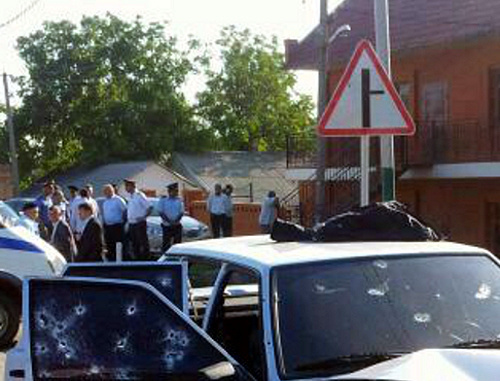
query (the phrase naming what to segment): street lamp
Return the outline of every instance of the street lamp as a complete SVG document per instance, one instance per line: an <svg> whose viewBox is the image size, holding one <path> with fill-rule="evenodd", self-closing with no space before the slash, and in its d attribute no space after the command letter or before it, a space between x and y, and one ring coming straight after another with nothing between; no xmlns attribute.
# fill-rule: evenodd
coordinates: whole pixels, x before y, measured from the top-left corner
<svg viewBox="0 0 500 381"><path fill-rule="evenodd" d="M351 31L352 30L350 25L348 24L344 24L336 29L336 30L330 38L329 37L328 44L330 45L337 37L345 35Z"/></svg>
<svg viewBox="0 0 500 381"><path fill-rule="evenodd" d="M351 31L351 26L347 24L342 25L336 29L332 35L328 38L327 15L327 11L326 0L322 0L321 25L322 38L321 38L319 62L318 72L319 76L318 91L318 123L326 108L327 104L327 64L328 48L338 37ZM326 138L322 137L318 137L318 161L316 171L316 189L315 222L322 222L325 209L325 181L326 159Z"/></svg>

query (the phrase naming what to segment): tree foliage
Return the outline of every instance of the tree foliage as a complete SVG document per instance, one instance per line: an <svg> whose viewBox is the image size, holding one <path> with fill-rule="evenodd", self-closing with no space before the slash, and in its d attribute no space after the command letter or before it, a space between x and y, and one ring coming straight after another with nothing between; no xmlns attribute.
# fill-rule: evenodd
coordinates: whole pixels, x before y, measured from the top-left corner
<svg viewBox="0 0 500 381"><path fill-rule="evenodd" d="M65 21L44 23L43 28L28 36L18 38L18 50L28 69L29 77L19 79L22 106L16 111L15 122L19 139L19 151L21 172L24 177L33 177L81 163L92 164L117 159L157 158L176 149L198 149L207 139L199 138L208 134L207 130L199 130L193 120L193 111L180 89L194 66L187 53L178 48L176 38L165 36L165 24L156 23L144 24L139 17L129 24L109 14L105 17L84 17L78 25Z"/></svg>
<svg viewBox="0 0 500 381"><path fill-rule="evenodd" d="M254 35L247 29L240 31L233 27L226 27L221 33L221 38L215 43L220 51L221 69L217 70L208 68L206 74L208 78L206 90L198 94L198 113L202 120L216 132L222 149L235 150L281 150L285 148L287 134L309 132L313 123L312 114L313 104L310 98L295 92L296 76L284 68L284 56L279 52L276 38L271 40L259 35Z"/></svg>

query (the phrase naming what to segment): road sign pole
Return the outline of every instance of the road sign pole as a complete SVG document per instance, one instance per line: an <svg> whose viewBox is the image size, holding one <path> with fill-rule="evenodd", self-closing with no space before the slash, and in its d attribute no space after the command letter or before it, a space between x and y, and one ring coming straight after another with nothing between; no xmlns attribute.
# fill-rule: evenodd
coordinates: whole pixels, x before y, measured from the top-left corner
<svg viewBox="0 0 500 381"><path fill-rule="evenodd" d="M390 57L391 51L390 43L389 16L388 0L374 0L376 43L377 52L390 78L391 78L391 61ZM394 137L390 135L380 137L380 144L382 176L382 201L390 201L395 199L395 169L394 146Z"/></svg>
<svg viewBox="0 0 500 381"><path fill-rule="evenodd" d="M318 122L326 109L327 102L327 71L326 67L327 57L328 35L328 0L321 0L320 5L320 43L318 75ZM326 138L322 136L318 136L318 147L316 175L316 188L315 211L315 222L317 223L323 220L325 205L325 180L326 158Z"/></svg>
<svg viewBox="0 0 500 381"><path fill-rule="evenodd" d="M360 189L361 193L360 198L360 202L361 206L365 206L369 204L369 197L370 181L369 177L370 157L370 136L362 136L360 140L361 165L361 184ZM361 87L362 95L361 93L362 125L365 128L371 128L371 98L370 70L364 68L361 73L362 78L361 81Z"/></svg>
<svg viewBox="0 0 500 381"><path fill-rule="evenodd" d="M361 206L367 206L370 201L369 193L370 185L369 173L370 161L370 136L362 136L360 141L361 143L360 149L361 153L361 197L360 201Z"/></svg>

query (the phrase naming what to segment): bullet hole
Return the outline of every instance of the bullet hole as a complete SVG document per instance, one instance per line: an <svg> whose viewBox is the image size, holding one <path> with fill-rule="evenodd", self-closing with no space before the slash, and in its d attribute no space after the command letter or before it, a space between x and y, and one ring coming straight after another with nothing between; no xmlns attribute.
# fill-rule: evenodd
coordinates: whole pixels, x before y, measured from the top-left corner
<svg viewBox="0 0 500 381"><path fill-rule="evenodd" d="M135 314L136 312L136 306L134 305L132 305L127 308L127 315L131 316Z"/></svg>
<svg viewBox="0 0 500 381"><path fill-rule="evenodd" d="M43 329L47 327L48 323L48 320L46 315L42 313L42 314L39 315L38 320L39 327Z"/></svg>
<svg viewBox="0 0 500 381"><path fill-rule="evenodd" d="M76 315L81 316L85 314L86 310L85 306L84 306L80 304L81 305L79 305L75 307L75 311Z"/></svg>
<svg viewBox="0 0 500 381"><path fill-rule="evenodd" d="M66 326L64 323L60 322L56 324L56 331L61 332L65 330Z"/></svg>
<svg viewBox="0 0 500 381"><path fill-rule="evenodd" d="M124 338L119 338L116 343L116 350L121 351L125 350L127 346L128 342L128 340L125 336Z"/></svg>
<svg viewBox="0 0 500 381"><path fill-rule="evenodd" d="M168 288L172 286L172 279L167 277L160 279L160 283L162 287Z"/></svg>

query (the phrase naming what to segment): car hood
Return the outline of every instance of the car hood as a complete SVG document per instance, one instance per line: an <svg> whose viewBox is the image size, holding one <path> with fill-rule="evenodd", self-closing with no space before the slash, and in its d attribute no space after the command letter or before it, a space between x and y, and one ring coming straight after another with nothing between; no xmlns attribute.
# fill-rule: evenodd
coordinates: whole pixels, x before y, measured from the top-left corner
<svg viewBox="0 0 500 381"><path fill-rule="evenodd" d="M352 380L414 381L441 381L445 380L462 381L489 381L497 379L500 372L500 350L478 349L426 349L369 367L351 374L330 378L330 380Z"/></svg>

